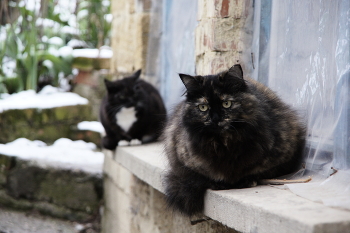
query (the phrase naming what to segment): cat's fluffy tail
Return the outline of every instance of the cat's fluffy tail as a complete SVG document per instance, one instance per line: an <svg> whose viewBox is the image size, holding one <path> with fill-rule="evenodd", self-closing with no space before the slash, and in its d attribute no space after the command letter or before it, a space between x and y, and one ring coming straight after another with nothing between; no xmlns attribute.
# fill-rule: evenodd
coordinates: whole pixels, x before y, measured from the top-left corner
<svg viewBox="0 0 350 233"><path fill-rule="evenodd" d="M166 189L165 193L168 206L186 215L191 216L198 213L202 212L204 207L204 198L205 192L209 185L208 180L203 176L185 167L183 167L175 172L172 169L167 175L165 181Z"/></svg>

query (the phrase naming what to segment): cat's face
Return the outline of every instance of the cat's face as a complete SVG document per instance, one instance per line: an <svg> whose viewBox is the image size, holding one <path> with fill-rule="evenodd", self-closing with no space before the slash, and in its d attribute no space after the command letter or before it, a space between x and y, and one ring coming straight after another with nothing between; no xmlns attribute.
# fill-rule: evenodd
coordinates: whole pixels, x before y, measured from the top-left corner
<svg viewBox="0 0 350 233"><path fill-rule="evenodd" d="M139 99L139 88L140 88L137 81L138 81L141 72L140 70L131 76L115 81L110 82L112 81L105 80L105 83L108 95L108 103L112 106L117 106L129 108L129 107L136 106Z"/></svg>
<svg viewBox="0 0 350 233"><path fill-rule="evenodd" d="M248 87L243 79L242 71L240 67L234 66L229 71L216 75L204 76L192 76L180 74L180 76L187 89L185 113L183 118L185 123L189 128L199 132L221 133L224 131L234 131L242 125L254 117L254 109L257 102L254 96L249 95L246 91Z"/></svg>

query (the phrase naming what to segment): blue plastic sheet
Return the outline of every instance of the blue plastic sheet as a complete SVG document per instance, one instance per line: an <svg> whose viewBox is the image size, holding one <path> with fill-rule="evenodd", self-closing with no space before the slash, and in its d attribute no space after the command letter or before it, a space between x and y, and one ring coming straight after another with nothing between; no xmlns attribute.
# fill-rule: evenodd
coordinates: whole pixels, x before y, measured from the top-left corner
<svg viewBox="0 0 350 233"><path fill-rule="evenodd" d="M170 0L152 0L151 21L147 62L147 68L146 75L154 77L159 80L159 84L160 92L164 100L166 106L171 110L174 105L179 102L179 96L181 96L183 91L183 85L177 73L195 74L195 30L197 23L197 1L179 0L174 1Z"/></svg>

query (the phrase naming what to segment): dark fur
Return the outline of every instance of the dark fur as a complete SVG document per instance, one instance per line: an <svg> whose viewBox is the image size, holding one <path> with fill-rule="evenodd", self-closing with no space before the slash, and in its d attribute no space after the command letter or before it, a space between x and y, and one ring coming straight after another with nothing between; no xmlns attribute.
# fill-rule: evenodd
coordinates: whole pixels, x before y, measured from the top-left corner
<svg viewBox="0 0 350 233"><path fill-rule="evenodd" d="M167 124L164 132L165 148L170 164L170 169L166 177L166 191L167 201L170 206L187 215L192 215L203 211L205 189L222 189L252 187L260 179L274 178L293 172L300 164L305 141L305 129L294 112L276 96L274 92L263 85L251 79L243 79L243 73L240 65L236 65L227 71L217 75L199 76L193 76L179 74L187 90L186 99L177 106ZM198 105L204 103L210 107L206 112L200 111ZM223 101L231 100L232 105L228 108L223 108Z"/></svg>
<svg viewBox="0 0 350 233"><path fill-rule="evenodd" d="M166 110L159 92L150 84L138 78L140 77L141 69L131 76L114 82L105 80L107 95L103 98L100 109L100 120L106 131L106 135L102 140L102 146L107 149L114 150L120 140L126 140L137 139L145 143L151 142L157 139L166 118ZM135 107L137 120L130 128L126 133L116 122L116 114L123 108Z"/></svg>

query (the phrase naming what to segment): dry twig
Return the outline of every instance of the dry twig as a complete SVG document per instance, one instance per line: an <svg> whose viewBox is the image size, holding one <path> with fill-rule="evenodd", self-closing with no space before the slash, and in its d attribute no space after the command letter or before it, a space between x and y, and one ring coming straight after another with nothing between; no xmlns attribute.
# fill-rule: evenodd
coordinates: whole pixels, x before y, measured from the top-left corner
<svg viewBox="0 0 350 233"><path fill-rule="evenodd" d="M264 179L259 182L260 184L267 185L282 185L286 184L301 183L306 183L312 180L312 178L310 177L306 179L287 180L285 179Z"/></svg>

